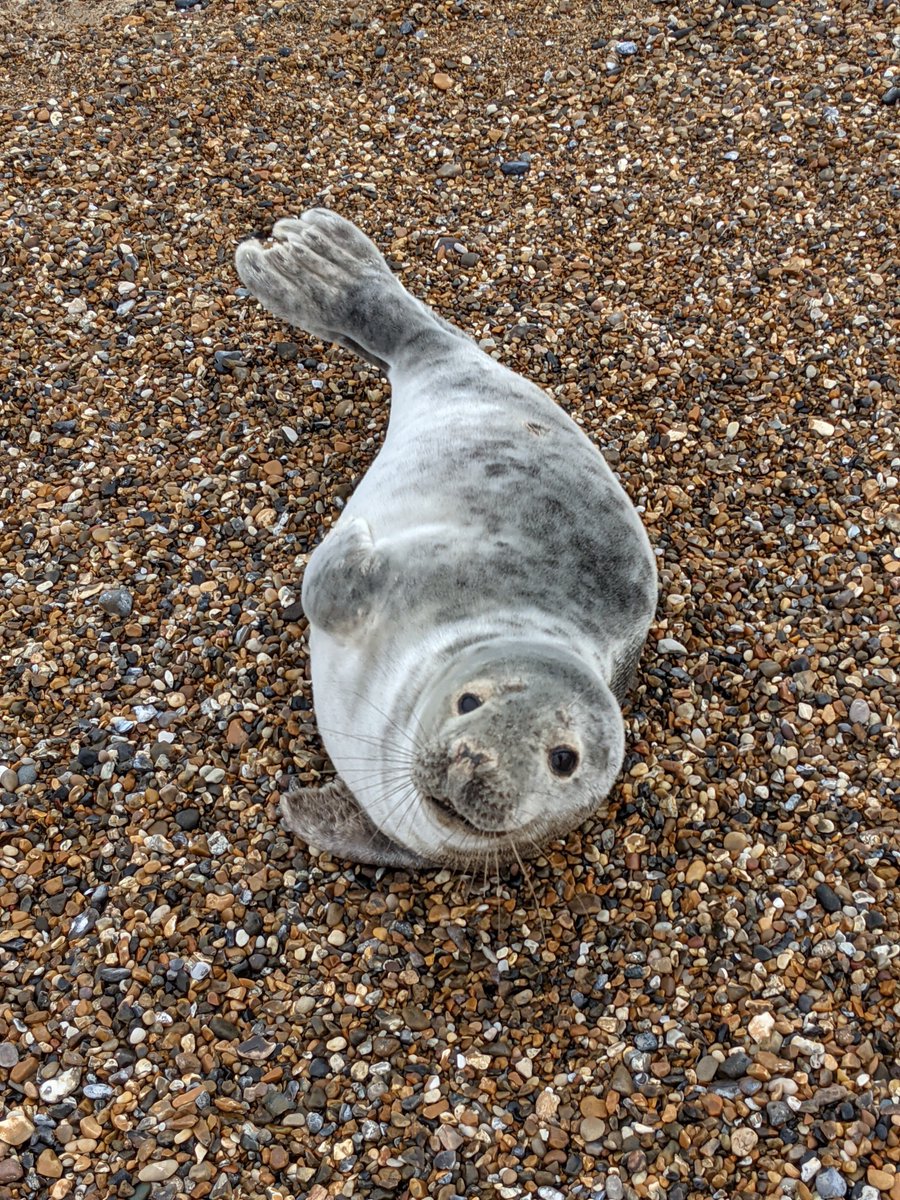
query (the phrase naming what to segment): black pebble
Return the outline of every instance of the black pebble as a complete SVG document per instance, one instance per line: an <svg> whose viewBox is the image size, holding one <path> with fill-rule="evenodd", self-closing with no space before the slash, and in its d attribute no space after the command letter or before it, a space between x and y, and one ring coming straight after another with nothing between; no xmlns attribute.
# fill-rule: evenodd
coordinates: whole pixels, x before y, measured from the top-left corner
<svg viewBox="0 0 900 1200"><path fill-rule="evenodd" d="M834 913L839 912L842 906L842 902L831 887L824 883L817 885L815 890L815 894L818 901L827 913Z"/></svg>
<svg viewBox="0 0 900 1200"><path fill-rule="evenodd" d="M195 809L190 808L182 810L175 814L175 820L179 827L186 831L191 831L199 827L201 815L199 811Z"/></svg>

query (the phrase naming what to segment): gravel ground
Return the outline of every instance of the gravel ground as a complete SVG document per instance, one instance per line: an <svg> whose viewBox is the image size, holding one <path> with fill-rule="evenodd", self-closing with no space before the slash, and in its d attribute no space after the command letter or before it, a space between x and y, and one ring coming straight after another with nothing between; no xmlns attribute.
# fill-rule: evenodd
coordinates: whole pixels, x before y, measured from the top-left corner
<svg viewBox="0 0 900 1200"><path fill-rule="evenodd" d="M385 8L271 1L23 3L0 5L0 437L0 1197L393 1198L841 1197L900 1200L898 709L898 264L900 7L877 1L668 6L501 0ZM384 431L388 390L376 372L277 324L241 293L231 263L237 239L316 202L335 207L370 231L412 288L546 388L595 436L643 512L659 555L663 599L629 714L630 754L610 813L502 882L380 872L314 857L279 831L273 813L283 771L314 781L329 770L313 725L298 591L303 562L372 458Z"/></svg>

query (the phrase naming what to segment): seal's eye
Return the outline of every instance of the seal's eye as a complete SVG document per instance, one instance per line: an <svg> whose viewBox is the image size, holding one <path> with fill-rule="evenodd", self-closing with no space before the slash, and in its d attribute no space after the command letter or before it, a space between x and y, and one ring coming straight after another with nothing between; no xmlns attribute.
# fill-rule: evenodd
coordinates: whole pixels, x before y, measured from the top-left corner
<svg viewBox="0 0 900 1200"><path fill-rule="evenodd" d="M464 715L473 711L482 705L482 700L477 696L472 693L464 693L458 700L457 707L459 714Z"/></svg>
<svg viewBox="0 0 900 1200"><path fill-rule="evenodd" d="M569 747L559 746L549 752L549 764L554 774L561 776L570 776L575 770L579 761L577 752Z"/></svg>

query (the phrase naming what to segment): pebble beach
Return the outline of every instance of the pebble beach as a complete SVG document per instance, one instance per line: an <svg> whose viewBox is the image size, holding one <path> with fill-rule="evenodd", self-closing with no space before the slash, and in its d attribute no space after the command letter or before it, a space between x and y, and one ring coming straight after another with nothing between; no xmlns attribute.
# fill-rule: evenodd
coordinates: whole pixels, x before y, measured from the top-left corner
<svg viewBox="0 0 900 1200"><path fill-rule="evenodd" d="M900 4L878 0L663 5L644 0L445 0L401 6L284 0L0 0L0 1200L463 1200L900 1199L900 488ZM242 290L232 265L237 242L317 203L355 220L376 242L406 285L511 367L541 384L598 444L642 514L659 560L660 606L626 713L628 756L606 813L500 879L384 870L334 861L281 831L275 809L287 776L313 785L331 774L313 715L300 587L304 564L380 448L390 389L377 370L274 320Z"/></svg>

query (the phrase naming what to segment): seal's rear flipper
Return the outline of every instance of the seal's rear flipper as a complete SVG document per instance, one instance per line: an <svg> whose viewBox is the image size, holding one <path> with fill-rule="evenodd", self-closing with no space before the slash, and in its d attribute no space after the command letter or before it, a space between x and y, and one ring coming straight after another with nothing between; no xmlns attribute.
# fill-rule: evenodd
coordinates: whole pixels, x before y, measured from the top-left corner
<svg viewBox="0 0 900 1200"><path fill-rule="evenodd" d="M323 340L334 341L385 370L412 354L419 359L428 353L427 345L465 337L406 291L372 241L351 222L330 211L314 207L296 218L276 221L269 247L252 238L240 244L236 254L236 267L241 280L271 313Z"/></svg>
<svg viewBox="0 0 900 1200"><path fill-rule="evenodd" d="M374 865L415 869L429 865L424 859L387 838L370 820L342 780L337 778L322 788L294 788L282 797L279 810L284 826L310 845L330 851L337 857Z"/></svg>

